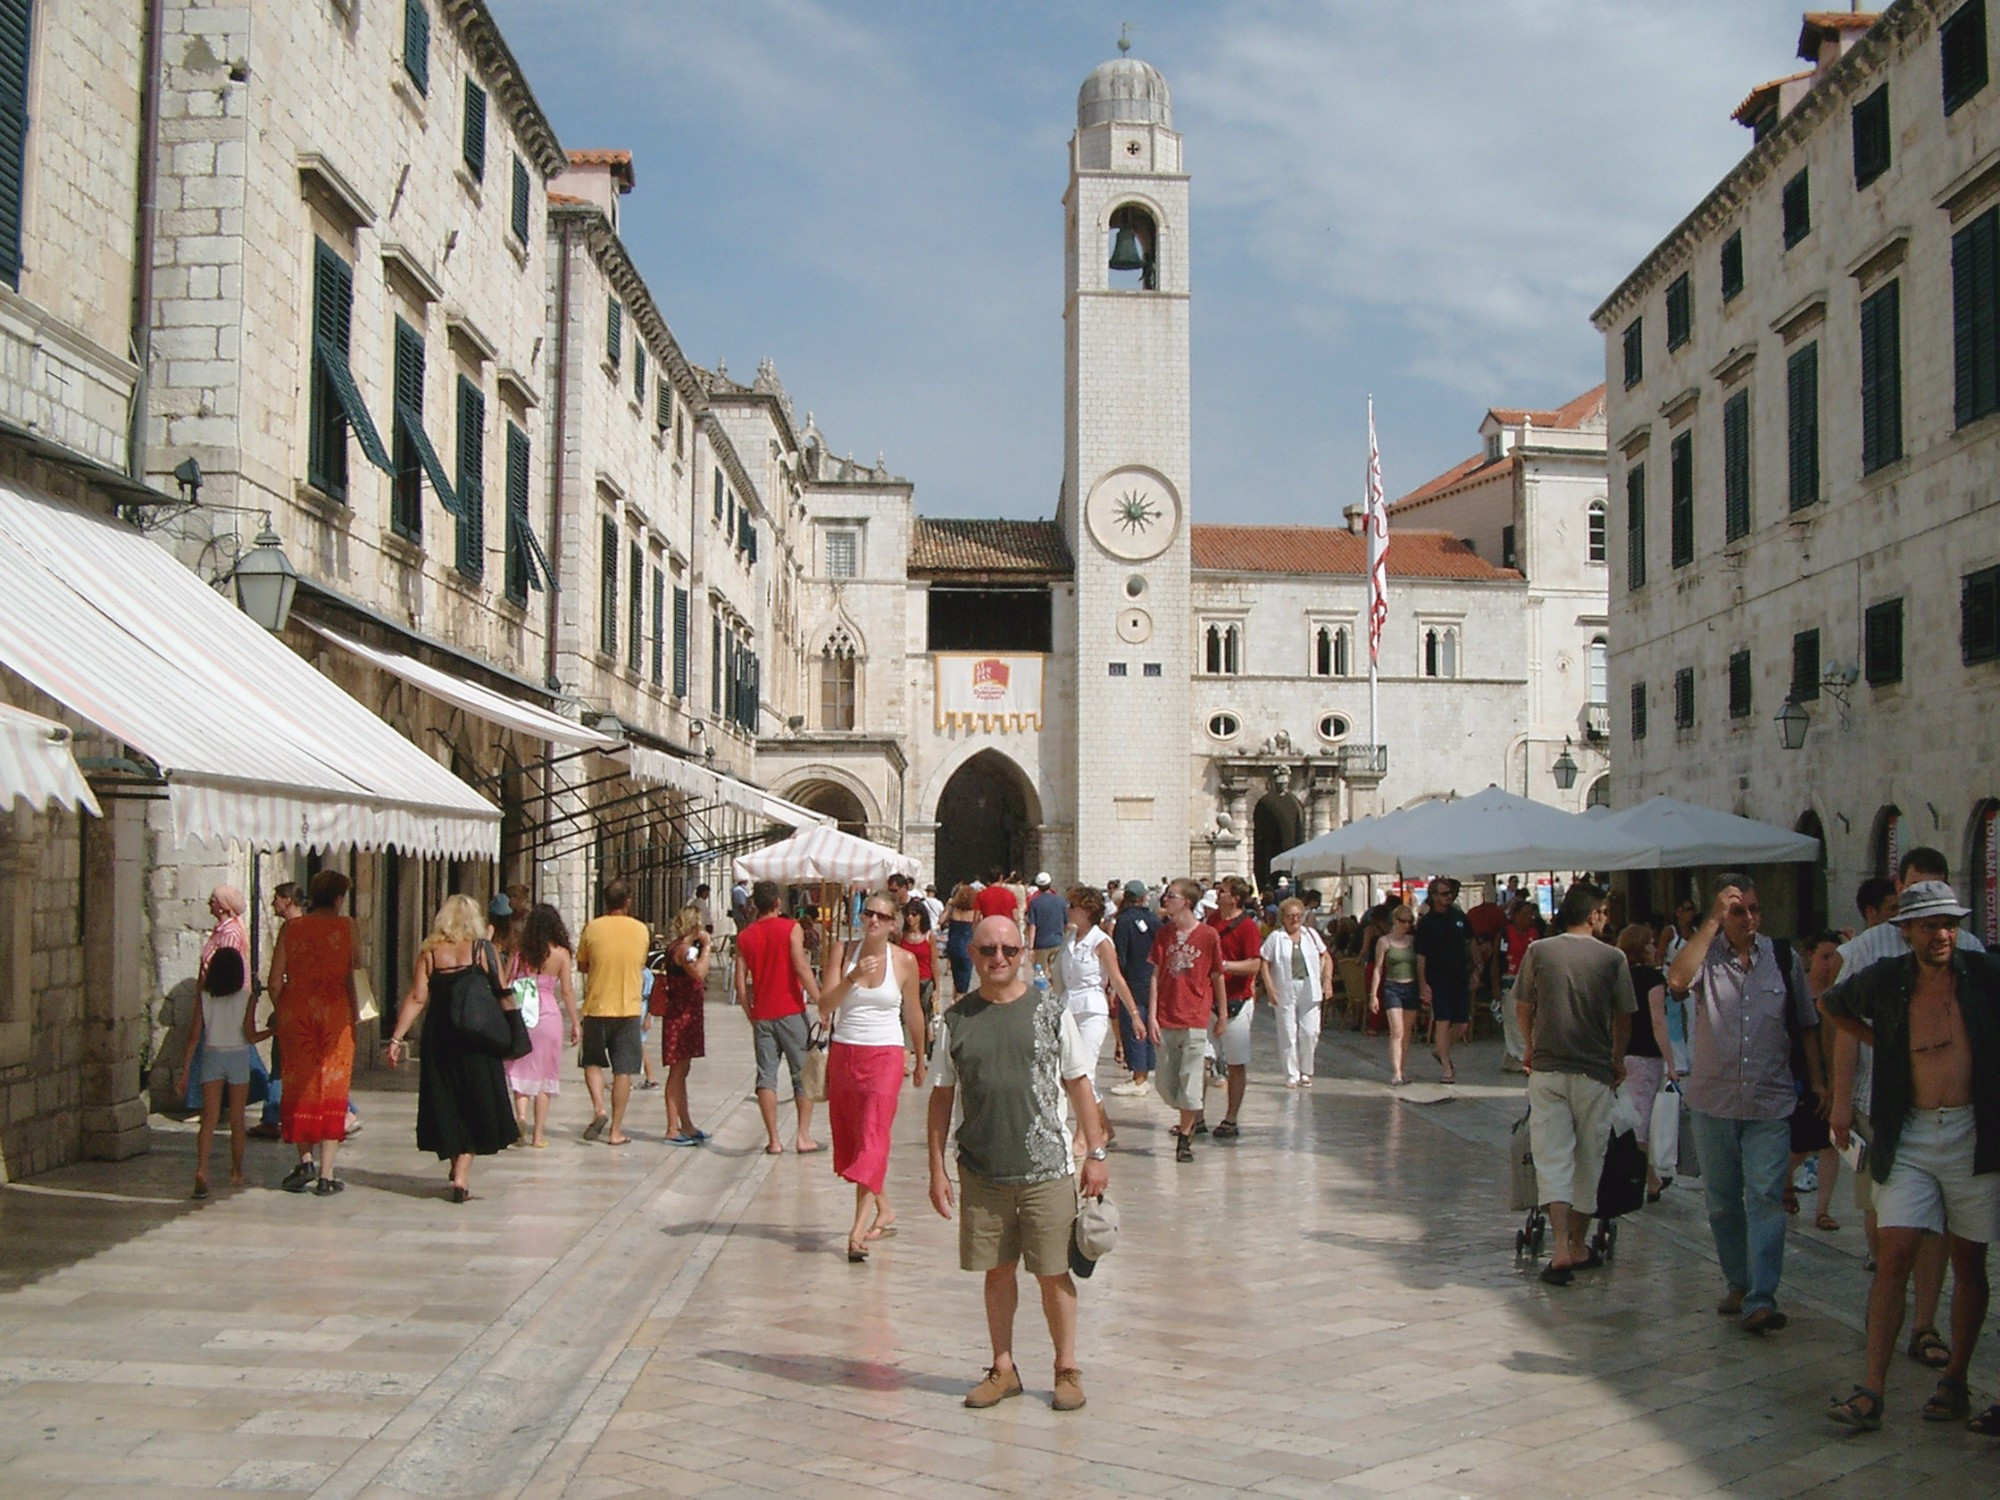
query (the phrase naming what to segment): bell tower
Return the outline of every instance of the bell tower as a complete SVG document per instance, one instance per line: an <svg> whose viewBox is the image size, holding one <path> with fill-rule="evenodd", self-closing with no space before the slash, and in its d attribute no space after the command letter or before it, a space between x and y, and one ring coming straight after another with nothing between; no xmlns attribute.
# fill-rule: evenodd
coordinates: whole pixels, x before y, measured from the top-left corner
<svg viewBox="0 0 2000 1500"><path fill-rule="evenodd" d="M1097 67L1081 85L1065 203L1065 475L1061 518L1075 565L1077 876L1086 883L1184 874L1189 860L1193 627L1190 617L1190 415L1188 188L1167 82L1120 39L1120 56Z"/></svg>

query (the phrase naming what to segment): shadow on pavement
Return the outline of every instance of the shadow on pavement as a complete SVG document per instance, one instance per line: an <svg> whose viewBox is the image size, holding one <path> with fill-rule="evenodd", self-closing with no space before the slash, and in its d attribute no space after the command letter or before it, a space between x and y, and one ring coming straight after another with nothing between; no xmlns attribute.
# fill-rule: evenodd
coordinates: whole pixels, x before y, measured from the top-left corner
<svg viewBox="0 0 2000 1500"><path fill-rule="evenodd" d="M947 1395L962 1395L966 1387L965 1381L908 1371L896 1366L867 1361L824 1356L779 1356L728 1350L708 1350L699 1357L748 1372L815 1386L837 1385L861 1390L891 1392L912 1390Z"/></svg>

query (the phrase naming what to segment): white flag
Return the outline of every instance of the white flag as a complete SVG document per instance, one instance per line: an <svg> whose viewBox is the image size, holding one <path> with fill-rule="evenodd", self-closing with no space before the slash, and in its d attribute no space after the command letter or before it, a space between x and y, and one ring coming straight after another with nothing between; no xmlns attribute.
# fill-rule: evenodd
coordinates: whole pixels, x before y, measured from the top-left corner
<svg viewBox="0 0 2000 1500"><path fill-rule="evenodd" d="M1379 662L1380 641L1387 615L1387 557L1389 549L1388 521L1371 400L1368 409L1369 450L1367 480L1366 528L1369 581L1369 646L1372 664Z"/></svg>

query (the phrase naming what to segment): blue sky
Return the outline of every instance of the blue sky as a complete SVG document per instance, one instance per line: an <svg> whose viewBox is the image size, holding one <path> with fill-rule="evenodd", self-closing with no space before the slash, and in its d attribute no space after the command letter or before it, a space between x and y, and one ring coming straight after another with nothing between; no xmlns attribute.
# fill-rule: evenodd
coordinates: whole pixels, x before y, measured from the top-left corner
<svg viewBox="0 0 2000 1500"><path fill-rule="evenodd" d="M801 415L812 409L832 447L912 478L923 514L1028 517L1052 515L1062 469L1061 200L1077 87L1131 22L1135 51L1167 76L1191 174L1196 517L1327 523L1361 496L1367 395L1375 394L1387 489L1400 494L1471 453L1488 406L1554 406L1603 379L1603 350L1588 313L1750 145L1728 113L1754 83L1791 71L1803 6L1764 0L1182 0L708 0L491 0L565 146L631 148L639 185L623 207L622 231L689 357L745 378L771 356Z"/></svg>

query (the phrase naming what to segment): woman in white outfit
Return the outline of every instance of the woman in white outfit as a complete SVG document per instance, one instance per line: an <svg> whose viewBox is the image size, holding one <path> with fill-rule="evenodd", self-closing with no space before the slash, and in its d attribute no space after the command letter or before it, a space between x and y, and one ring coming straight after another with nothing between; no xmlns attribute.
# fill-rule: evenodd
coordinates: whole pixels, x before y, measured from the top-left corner
<svg viewBox="0 0 2000 1500"><path fill-rule="evenodd" d="M1112 940L1103 929L1104 895L1091 886L1079 885L1068 890L1069 924L1059 958L1064 995L1079 1030L1084 1055L1093 1062L1092 1092L1102 1123L1103 1137L1108 1144L1114 1135L1095 1086L1094 1067L1111 1024L1110 996L1115 995L1132 1016L1135 1029L1145 1024L1119 969ZM1079 1121L1076 1150L1081 1155L1083 1138Z"/></svg>
<svg viewBox="0 0 2000 1500"><path fill-rule="evenodd" d="M1288 1088L1310 1087L1321 1026L1321 1004L1332 997L1333 969L1330 953L1319 933L1304 922L1304 901L1291 897L1279 905L1280 926L1269 935L1261 949L1263 984L1275 1004L1280 1060Z"/></svg>

